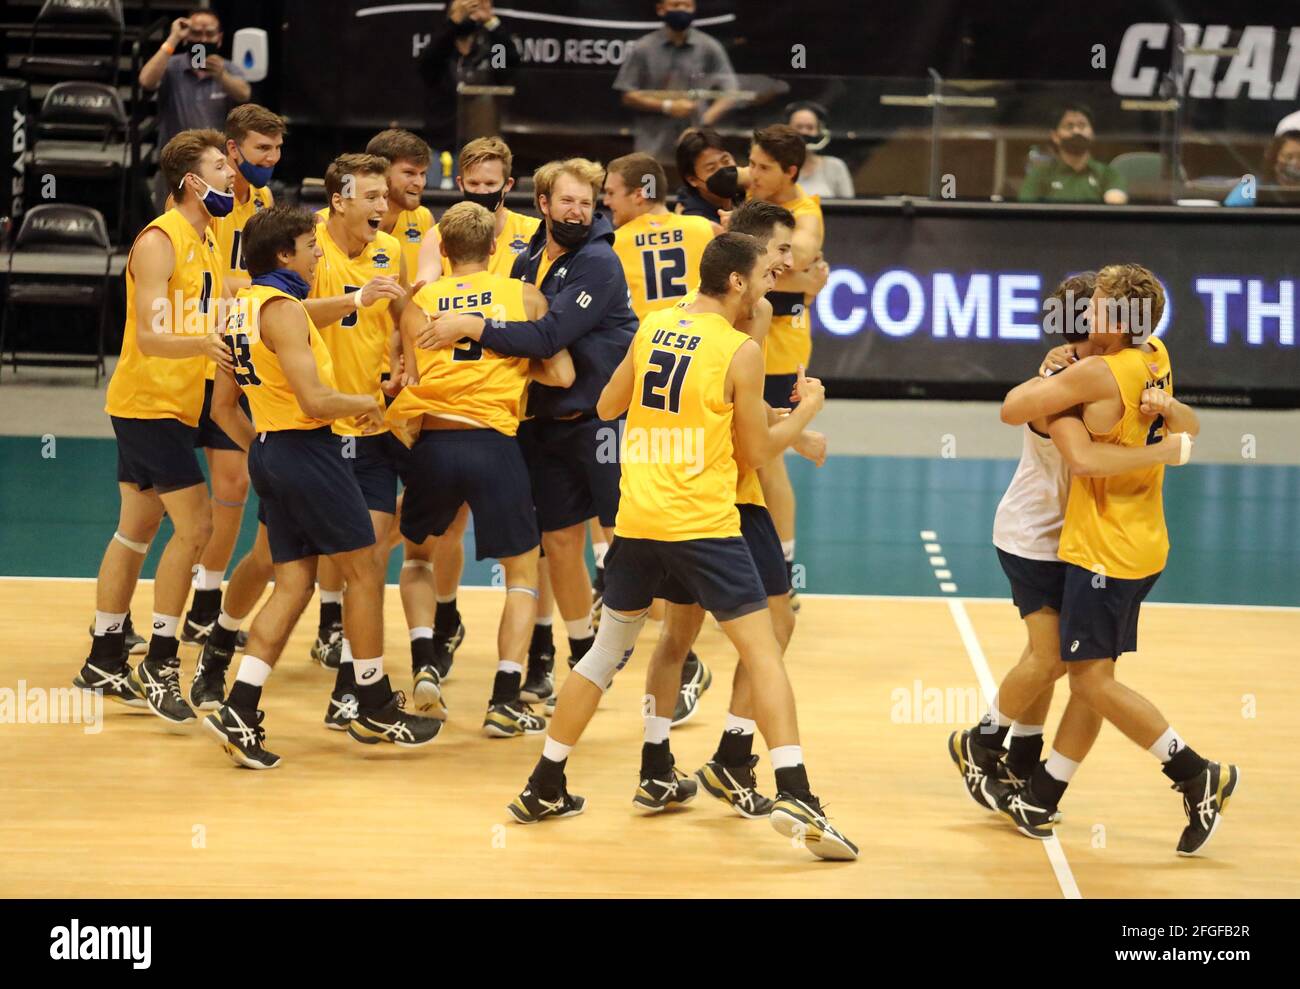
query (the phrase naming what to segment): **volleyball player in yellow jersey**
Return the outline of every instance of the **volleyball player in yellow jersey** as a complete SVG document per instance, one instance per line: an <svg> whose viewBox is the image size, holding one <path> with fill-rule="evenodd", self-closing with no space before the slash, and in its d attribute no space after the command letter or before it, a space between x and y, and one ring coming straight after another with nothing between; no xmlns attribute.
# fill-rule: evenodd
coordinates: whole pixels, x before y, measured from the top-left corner
<svg viewBox="0 0 1300 989"><path fill-rule="evenodd" d="M273 208L251 219L246 228L246 254L253 283L239 292L226 324L226 340L234 357L233 373L221 373L214 390L213 417L249 454L250 474L263 508L263 521L276 573L272 595L252 623L248 646L226 703L203 722L237 764L256 769L275 768L280 758L266 750L259 703L262 688L313 591L318 557L331 556L347 580L345 620L350 641L356 644L356 711L347 729L354 738L369 745L384 741L411 748L434 740L442 725L435 720L407 714L383 672L382 569L374 551L375 535L363 495L329 428L338 417L382 423L382 404L372 393L350 394L338 390L331 353L303 307L320 254L311 215L293 208ZM238 405L240 389L248 396L257 429Z"/></svg>
<svg viewBox="0 0 1300 989"><path fill-rule="evenodd" d="M564 770L568 757L617 671L628 661L652 599L666 578L679 582L716 617L750 672L757 720L773 755L779 795L769 819L780 832L805 834L807 846L822 858L855 858L858 849L830 825L810 791L799 742L794 697L783 668L762 584L743 538L736 506L737 456L747 464L762 463L788 446L821 408L825 394L820 382L800 377L797 386L803 402L790 416L769 427L762 399L762 369L760 347L734 327L772 286L766 251L752 236L725 233L710 244L703 255L698 299L690 308L653 312L639 327L630 350L601 395L598 415L608 421L627 413L622 459L621 499L606 567L605 610L596 638L563 685L540 760L522 793L508 807L521 823L581 813L586 801L567 792ZM675 769L666 738L643 746L641 781L633 805L651 812L691 800L697 787ZM669 699L677 682L668 680Z"/></svg>
<svg viewBox="0 0 1300 989"><path fill-rule="evenodd" d="M193 567L213 530L205 481L194 451L194 437L203 402L204 367L208 359L228 368L231 359L214 323L224 291L222 271L208 227L211 217L230 210L232 178L220 132L190 129L177 135L161 150L160 167L177 200L175 206L151 222L133 243L126 268L126 318L121 355L108 388L105 411L110 415L118 444L119 524L101 562L96 589L96 612L90 656L73 682L133 706L145 706L173 725L185 727L196 717L179 692L178 630ZM127 664L124 637L131 597L144 558L165 511L175 528L158 563L154 585L154 613L148 654L133 673Z"/></svg>
<svg viewBox="0 0 1300 989"><path fill-rule="evenodd" d="M566 389L574 379L573 364L565 349L543 362L501 355L468 338L449 350L418 349L417 336L438 313L473 312L498 321L541 319L548 307L536 286L489 272L488 263L493 247L493 216L474 203L459 203L447 210L438 225L440 248L456 271L421 289L403 315L402 328L407 362L418 372L418 382L402 390L386 415L394 426L412 425L418 435L410 454L401 524L403 536L415 546L444 533L466 504L476 517L476 557L499 559L505 574L506 594L498 635L498 667L482 730L491 737L511 737L542 732L546 722L520 700L523 666L536 613L540 539L527 468L516 438L528 378ZM442 674L429 654L414 671L417 706L445 713L439 690Z"/></svg>
<svg viewBox="0 0 1300 989"><path fill-rule="evenodd" d="M239 533L249 485L245 453L211 421L210 412L215 365L209 364L196 445L205 451L210 475L213 533L200 558L193 579L194 595L181 630L181 642L204 643L216 624L221 611L222 585ZM211 227L231 296L249 283L242 247L243 230L249 218L274 204L268 184L280 157L286 124L282 117L257 104L247 103L232 109L225 122L225 142L229 166L234 176L234 207L228 215L213 219ZM261 563L255 555L241 574L241 580L257 585L246 592L259 599L270 576L270 556L263 553ZM219 661L213 655L207 677L196 671L196 684L208 680ZM195 684L191 684L191 702L200 708L210 700L204 696L194 698Z"/></svg>
<svg viewBox="0 0 1300 989"><path fill-rule="evenodd" d="M1196 854L1213 834L1241 776L1236 766L1208 761L1191 749L1149 701L1114 678L1119 655L1136 649L1139 608L1165 566L1169 546L1162 499L1164 464L1109 477L1072 477L1058 555L1067 565L1060 620L1060 654L1068 669L1071 697L1077 698L1162 762L1164 773L1182 795L1188 821L1176 848L1181 855ZM1003 405L1002 421L1015 425L1078 407L1092 440L1132 447L1159 442L1166 432L1198 433L1196 413L1173 397L1171 362L1164 343L1151 334L1161 319L1165 303L1163 287L1147 268L1123 263L1100 269L1090 309L1092 355L1054 375L1027 382L1010 391ZM1011 793L998 805L1024 835L1041 838L1050 835L1053 815L1078 762L1051 772L1040 764L1025 789ZM1072 748L1070 711L1067 707L1054 747L1064 754Z"/></svg>
<svg viewBox="0 0 1300 989"><path fill-rule="evenodd" d="M778 124L754 132L747 175L750 198L781 205L794 214L796 226L792 242L793 268L778 279L774 292L769 295L774 312L765 364L766 370L765 399L773 409L791 405L793 381L798 367L809 367L811 355L811 305L826 281L830 271L822 256L824 225L818 196L806 196L796 181L807 154L803 137L789 126ZM795 555L796 521L796 498L782 458L778 457L760 471L764 494L782 542L788 568L792 572Z"/></svg>
<svg viewBox="0 0 1300 989"><path fill-rule="evenodd" d="M704 249L714 236L713 225L704 218L670 213L665 205L668 191L665 173L654 157L643 153L635 153L612 160L607 166L604 187L604 205L610 210L615 229L614 249L624 269L633 309L639 319L644 319L647 313L675 305L698 280L699 263Z"/></svg>

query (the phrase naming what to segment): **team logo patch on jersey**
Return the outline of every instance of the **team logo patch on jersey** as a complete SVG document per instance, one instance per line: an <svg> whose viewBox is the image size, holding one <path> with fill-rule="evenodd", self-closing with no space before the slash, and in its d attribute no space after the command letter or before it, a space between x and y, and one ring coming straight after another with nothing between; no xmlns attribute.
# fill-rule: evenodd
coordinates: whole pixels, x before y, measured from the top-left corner
<svg viewBox="0 0 1300 989"><path fill-rule="evenodd" d="M254 198L255 213L263 211L266 207L265 203L259 198Z"/></svg>
<svg viewBox="0 0 1300 989"><path fill-rule="evenodd" d="M386 253L381 249L375 253L372 260L373 266L378 269L387 268L390 266L390 259Z"/></svg>
<svg viewBox="0 0 1300 989"><path fill-rule="evenodd" d="M406 230L405 235L408 241L413 243L420 242L422 238L420 230L417 226L409 226Z"/></svg>
<svg viewBox="0 0 1300 989"><path fill-rule="evenodd" d="M515 255L523 254L527 247L527 242L521 237L517 235L509 244L509 250Z"/></svg>

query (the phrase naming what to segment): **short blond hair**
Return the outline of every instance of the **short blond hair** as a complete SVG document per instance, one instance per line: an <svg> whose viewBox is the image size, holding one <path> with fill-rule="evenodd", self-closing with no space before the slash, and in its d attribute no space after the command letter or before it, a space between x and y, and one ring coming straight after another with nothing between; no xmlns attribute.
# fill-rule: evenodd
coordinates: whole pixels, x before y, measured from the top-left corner
<svg viewBox="0 0 1300 989"><path fill-rule="evenodd" d="M1098 271L1095 279L1096 289L1105 299L1114 300L1125 314L1125 327L1131 337L1137 321L1132 316L1141 307L1144 325L1136 327L1150 333L1160 323L1165 307L1165 292L1160 282L1149 269L1134 263L1106 265Z"/></svg>
<svg viewBox="0 0 1300 989"><path fill-rule="evenodd" d="M476 203L464 201L447 208L438 224L439 236L449 259L455 264L483 262L489 258L495 237L495 215Z"/></svg>
<svg viewBox="0 0 1300 989"><path fill-rule="evenodd" d="M207 149L216 149L224 158L227 154L225 137L222 133L213 129L191 129L180 132L169 140L160 153L159 166L172 194L178 203L185 195L175 196L186 175L196 170Z"/></svg>
<svg viewBox="0 0 1300 989"><path fill-rule="evenodd" d="M540 197L545 196L549 199L555 183L561 175L568 175L582 182L590 185L595 199L600 199L604 176L604 168L600 163L584 158L572 158L563 160L549 162L541 166L534 174L535 195L540 205Z"/></svg>
<svg viewBox="0 0 1300 989"><path fill-rule="evenodd" d="M335 194L343 195L346 176L378 175L386 177L390 167L388 159L376 155L360 153L349 153L338 156L328 167L323 180L328 202L332 211L332 199Z"/></svg>
<svg viewBox="0 0 1300 989"><path fill-rule="evenodd" d="M270 137L281 136L287 129L287 122L283 117L260 105L253 103L246 103L235 107L229 113L225 122L225 133L226 137L239 143L252 131Z"/></svg>
<svg viewBox="0 0 1300 989"><path fill-rule="evenodd" d="M489 161L501 161L503 168L504 178L508 180L512 173L513 155L508 145L498 137L481 137L468 142L459 155L459 173L464 176L471 168Z"/></svg>

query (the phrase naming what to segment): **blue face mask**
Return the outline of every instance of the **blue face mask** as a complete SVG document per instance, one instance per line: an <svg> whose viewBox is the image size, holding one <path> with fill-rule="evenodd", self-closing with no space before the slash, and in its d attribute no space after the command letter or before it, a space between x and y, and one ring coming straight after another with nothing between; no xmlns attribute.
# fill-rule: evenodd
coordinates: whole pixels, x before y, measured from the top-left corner
<svg viewBox="0 0 1300 989"><path fill-rule="evenodd" d="M274 170L274 166L261 166L253 164L246 160L240 160L238 167L240 172L253 188L264 188L268 185Z"/></svg>
<svg viewBox="0 0 1300 989"><path fill-rule="evenodd" d="M215 218L224 217L232 212L235 202L234 193L223 193L213 188L200 178L199 180L205 186L206 191L202 197L202 202L209 215ZM177 189L183 191L184 180Z"/></svg>
<svg viewBox="0 0 1300 989"><path fill-rule="evenodd" d="M276 288L300 300L306 299L310 290L310 285L302 275L292 269L280 268L263 275L255 276L251 279L252 285L261 285Z"/></svg>

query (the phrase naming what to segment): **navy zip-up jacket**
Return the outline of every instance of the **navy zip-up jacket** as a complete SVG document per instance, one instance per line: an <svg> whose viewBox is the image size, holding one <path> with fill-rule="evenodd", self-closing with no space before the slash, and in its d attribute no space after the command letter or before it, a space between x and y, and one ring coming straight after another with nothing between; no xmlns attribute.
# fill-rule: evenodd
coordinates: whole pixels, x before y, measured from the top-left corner
<svg viewBox="0 0 1300 989"><path fill-rule="evenodd" d="M594 413L600 393L624 357L640 322L629 306L628 288L622 266L613 249L614 231L609 219L597 212L587 242L555 260L539 288L548 300L549 312L536 321L485 322L480 344L501 354L545 360L567 347L575 367L575 383L567 390L531 382L527 406L528 415L538 418L559 418L578 413ZM516 259L511 275L532 283L536 279L547 237L545 222L537 230L526 252Z"/></svg>

